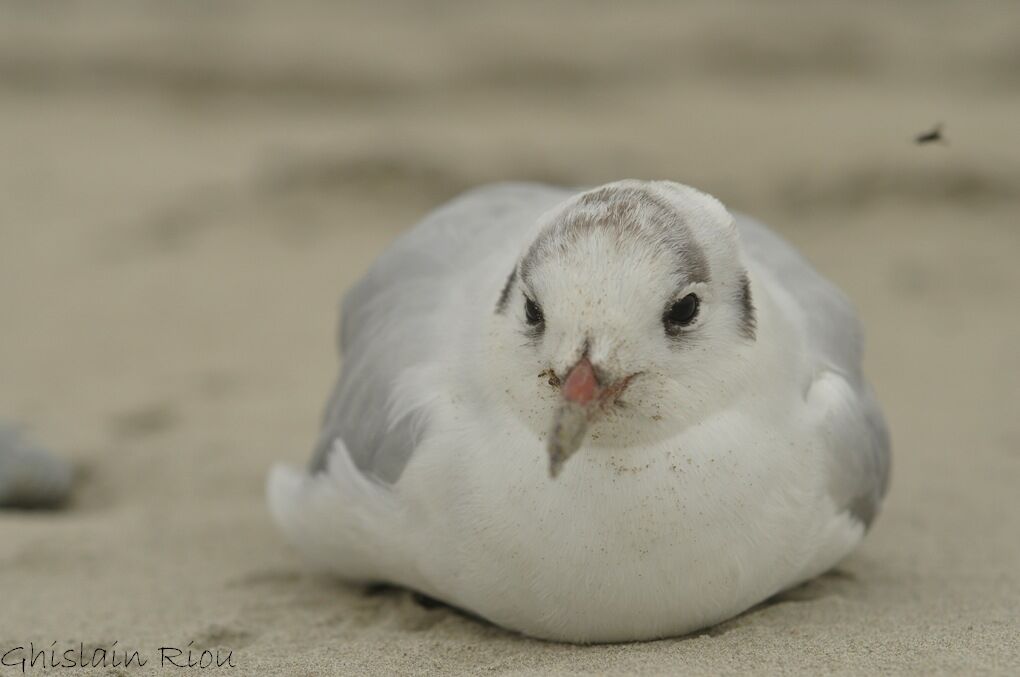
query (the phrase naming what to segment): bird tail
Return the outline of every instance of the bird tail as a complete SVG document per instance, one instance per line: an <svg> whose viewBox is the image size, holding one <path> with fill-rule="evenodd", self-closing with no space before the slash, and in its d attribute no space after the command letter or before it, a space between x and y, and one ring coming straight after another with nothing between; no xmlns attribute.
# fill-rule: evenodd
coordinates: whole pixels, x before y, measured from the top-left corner
<svg viewBox="0 0 1020 677"><path fill-rule="evenodd" d="M348 580L359 582L373 582L392 579L395 573L386 565L394 555L394 544L391 539L402 512L394 494L386 487L370 479L356 468L342 440L337 439L324 469L310 474L306 469L287 465L278 465L271 470L267 484L267 496L270 512L290 543L298 549L315 568L331 572Z"/></svg>
<svg viewBox="0 0 1020 677"><path fill-rule="evenodd" d="M55 507L66 501L70 493L73 472L69 463L40 448L31 445L23 440L15 430L0 425L0 508L36 508Z"/></svg>

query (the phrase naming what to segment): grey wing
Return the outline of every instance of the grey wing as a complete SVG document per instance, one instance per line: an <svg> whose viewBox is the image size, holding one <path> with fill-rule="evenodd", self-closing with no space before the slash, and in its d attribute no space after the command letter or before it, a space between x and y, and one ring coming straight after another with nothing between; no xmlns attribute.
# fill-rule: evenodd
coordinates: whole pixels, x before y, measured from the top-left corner
<svg viewBox="0 0 1020 677"><path fill-rule="evenodd" d="M750 259L768 270L804 311L807 325L807 347L816 362L817 372L831 371L840 375L853 391L852 408L835 412L830 424L833 428L833 471L831 491L834 500L868 526L873 519L887 490L890 464L890 444L888 430L878 403L862 372L863 333L855 311L843 293L814 269L795 249L763 224L744 216L738 216L737 223L745 253Z"/></svg>
<svg viewBox="0 0 1020 677"><path fill-rule="evenodd" d="M325 409L322 428L310 466L314 473L323 470L338 438L342 439L357 469L386 484L397 481L424 432L426 417L419 411L396 414L391 408L392 394L399 378L410 369L433 362L444 339L434 321L435 300L443 297L447 285L465 283L456 276L477 258L497 247L510 246L537 216L570 193L564 190L535 184L514 183L489 185L469 192L439 208L388 248L344 298L339 331L339 347L342 363L340 376Z"/></svg>

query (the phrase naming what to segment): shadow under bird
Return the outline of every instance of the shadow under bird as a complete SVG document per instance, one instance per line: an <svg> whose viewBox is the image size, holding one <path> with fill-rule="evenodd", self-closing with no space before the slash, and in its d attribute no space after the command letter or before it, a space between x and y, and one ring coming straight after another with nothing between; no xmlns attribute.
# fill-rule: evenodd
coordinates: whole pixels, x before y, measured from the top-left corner
<svg viewBox="0 0 1020 677"><path fill-rule="evenodd" d="M501 184L473 190L436 210L389 248L345 298L340 334L341 374L326 408L320 440L309 468L276 467L268 480L269 507L286 536L315 565L350 581L397 583L530 636L576 642L628 641L678 635L719 623L834 566L860 542L879 509L887 484L890 447L881 411L861 372L862 330L848 299L775 233L750 218L732 215L713 197L674 182L622 181L583 191L532 184Z"/></svg>

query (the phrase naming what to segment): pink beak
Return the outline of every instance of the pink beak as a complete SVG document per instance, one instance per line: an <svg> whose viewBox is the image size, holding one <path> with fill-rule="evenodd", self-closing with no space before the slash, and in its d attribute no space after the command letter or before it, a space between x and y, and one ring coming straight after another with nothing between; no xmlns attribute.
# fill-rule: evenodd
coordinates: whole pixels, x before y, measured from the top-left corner
<svg viewBox="0 0 1020 677"><path fill-rule="evenodd" d="M593 401L599 398L601 389L593 367L588 357L584 355L574 366L570 371L562 387L562 394L565 400L579 405L583 407L587 406Z"/></svg>
<svg viewBox="0 0 1020 677"><path fill-rule="evenodd" d="M556 413L548 444L551 477L556 478L567 459L579 449L584 440L589 423L607 406L613 404L628 386L637 373L632 374L618 381L604 385L600 383L590 359L585 355L570 369L561 388L562 402Z"/></svg>
<svg viewBox="0 0 1020 677"><path fill-rule="evenodd" d="M592 364L587 356L583 356L570 370L561 388L563 401L556 413L548 444L548 451L550 458L550 476L556 478L568 458L578 450L582 443L592 416L598 411L600 400L607 393L600 385Z"/></svg>

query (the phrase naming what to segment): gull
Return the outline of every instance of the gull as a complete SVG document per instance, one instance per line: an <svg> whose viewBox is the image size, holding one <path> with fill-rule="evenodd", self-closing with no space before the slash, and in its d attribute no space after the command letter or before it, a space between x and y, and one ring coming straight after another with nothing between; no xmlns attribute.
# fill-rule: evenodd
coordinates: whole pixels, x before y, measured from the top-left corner
<svg viewBox="0 0 1020 677"><path fill-rule="evenodd" d="M686 634L724 621L833 567L860 542L880 507L887 485L890 446L880 407L862 374L862 331L847 298L780 237L750 217L732 215L717 199L675 182L626 180L583 191L532 184L496 184L471 191L436 210L384 252L345 298L338 340L342 366L309 467L276 466L266 486L271 513L289 541L316 567L353 582L402 585L511 630L540 638L581 643L641 640Z"/></svg>

